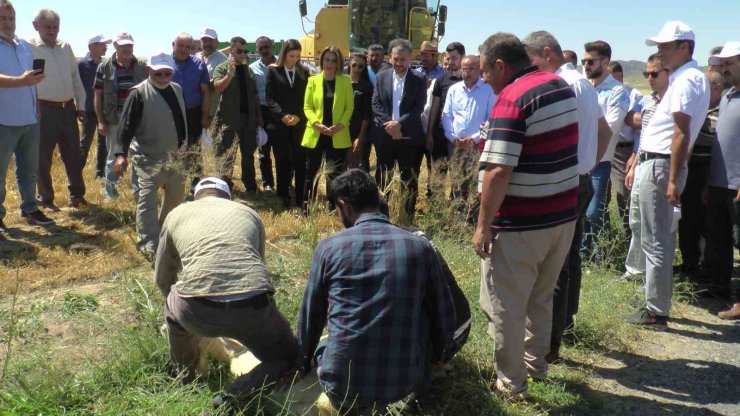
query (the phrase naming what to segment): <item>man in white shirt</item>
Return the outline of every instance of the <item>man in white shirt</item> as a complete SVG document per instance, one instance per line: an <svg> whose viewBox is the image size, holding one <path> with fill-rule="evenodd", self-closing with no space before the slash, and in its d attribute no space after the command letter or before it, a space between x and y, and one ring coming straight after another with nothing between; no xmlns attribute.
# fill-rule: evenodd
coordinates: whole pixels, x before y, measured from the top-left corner
<svg viewBox="0 0 740 416"><path fill-rule="evenodd" d="M643 95L636 89L628 85L623 84L629 99L628 111L625 117L611 163L610 184L606 203L607 207L611 200L611 192L612 188L616 197L619 218L622 223L623 229L627 238L623 241L629 242L631 235L629 224L629 205L630 191L625 185L625 180L628 162L631 157L635 140L639 138L639 127L634 124L635 114L639 112L639 104ZM624 75L622 65L618 62L611 62L609 66L610 73L617 81L624 83Z"/></svg>
<svg viewBox="0 0 740 416"><path fill-rule="evenodd" d="M585 74L597 91L599 105L606 120L611 130L611 137L609 145L599 163L592 172L592 182L594 190L594 195L587 209L584 230L585 237L581 252L587 259L595 255L596 239L603 226L604 213L606 208L606 196L611 169L611 163L625 117L628 111L629 99L623 84L610 75L608 69L612 52L610 45L603 41L595 41L584 44L585 54L582 62Z"/></svg>
<svg viewBox="0 0 740 416"><path fill-rule="evenodd" d="M447 139L448 154L451 158L452 177L457 183L452 183L452 192L453 204L458 199L463 203L467 201L470 182L475 180L477 171L476 160L478 155L477 146L480 140L481 125L487 121L490 116L496 97L492 89L480 78L480 63L478 57L470 55L465 57L462 61L461 67L463 81L452 85L448 90L441 118L442 125Z"/></svg>
<svg viewBox="0 0 740 416"><path fill-rule="evenodd" d="M647 46L657 46L665 67L672 71L669 87L641 137L638 175L635 179L639 187L639 198L641 221L641 246L646 258L645 307L626 317L627 322L665 330L671 305L674 250L681 195L686 180L688 156L706 116L710 99L709 82L692 56L695 44L695 35L692 29L681 21L668 21L657 36L646 40Z"/></svg>
<svg viewBox="0 0 740 416"><path fill-rule="evenodd" d="M88 204L84 198L85 186L82 174L82 159L79 147L79 132L78 121L84 122L86 94L80 78L76 59L69 44L57 39L60 25L59 15L51 9L41 9L34 18L33 25L39 36L30 41L34 58L45 60L45 79L37 85L40 119L41 136L39 151L39 167L37 181L39 206L53 212L59 211L54 202L54 192L51 175L51 171L54 149L59 145L59 152L67 174L69 185L70 206L75 208Z"/></svg>
<svg viewBox="0 0 740 416"><path fill-rule="evenodd" d="M202 48L201 52L196 53L196 57L200 58L206 65L209 75L212 81L213 72L217 66L224 62L228 59L224 53L218 50L218 37L217 32L213 29L206 27L201 31L200 39ZM211 85L211 92L210 96L211 100L211 104L209 108L211 119L215 115L219 103L220 95L214 92Z"/></svg>
<svg viewBox="0 0 740 416"><path fill-rule="evenodd" d="M582 242L586 207L594 194L590 173L596 165L596 161L602 157L609 143L611 132L599 106L597 92L588 80L582 76L566 58L557 39L547 31L538 31L530 34L523 41L533 65L544 71L554 73L563 78L574 91L576 98L579 138L578 145L578 167L579 175L578 216L571 245L558 279L553 299L553 318L550 351L545 358L550 363L559 360L559 350L564 330L572 326L574 317L578 309L582 274L581 269L581 259L579 252Z"/></svg>

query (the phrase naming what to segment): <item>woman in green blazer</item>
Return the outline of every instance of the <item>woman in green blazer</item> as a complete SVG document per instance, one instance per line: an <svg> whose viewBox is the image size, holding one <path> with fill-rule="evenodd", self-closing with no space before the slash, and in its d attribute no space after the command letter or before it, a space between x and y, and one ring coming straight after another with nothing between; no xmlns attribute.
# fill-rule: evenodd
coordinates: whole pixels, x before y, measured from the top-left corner
<svg viewBox="0 0 740 416"><path fill-rule="evenodd" d="M307 215L308 201L315 194L318 186L314 182L323 158L325 158L328 171L326 178L327 194L331 181L346 168L346 151L351 145L349 130L349 123L353 112L354 96L350 78L340 72L344 62L341 51L333 46L328 46L320 54L320 73L309 78L304 100L304 110L307 120L307 125L301 145L306 149L306 174L305 178L303 212Z"/></svg>

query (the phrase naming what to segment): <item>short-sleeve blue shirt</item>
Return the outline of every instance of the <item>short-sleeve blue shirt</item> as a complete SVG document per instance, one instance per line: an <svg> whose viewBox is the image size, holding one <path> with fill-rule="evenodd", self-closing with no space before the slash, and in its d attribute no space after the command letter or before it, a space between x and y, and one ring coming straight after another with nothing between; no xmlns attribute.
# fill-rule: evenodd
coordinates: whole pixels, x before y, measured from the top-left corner
<svg viewBox="0 0 740 416"><path fill-rule="evenodd" d="M10 88L0 88L0 125L9 126L23 126L38 123L36 108L36 88L32 86ZM26 71L32 69L33 57L30 45L25 41L16 37L9 43L0 38L0 74L8 76L20 76Z"/></svg>
<svg viewBox="0 0 740 416"><path fill-rule="evenodd" d="M203 61L191 54L189 58L182 62L176 61L176 68L172 77L172 81L180 85L182 89L186 109L191 109L196 108L202 105L201 85L208 85L210 81L208 73L207 67Z"/></svg>

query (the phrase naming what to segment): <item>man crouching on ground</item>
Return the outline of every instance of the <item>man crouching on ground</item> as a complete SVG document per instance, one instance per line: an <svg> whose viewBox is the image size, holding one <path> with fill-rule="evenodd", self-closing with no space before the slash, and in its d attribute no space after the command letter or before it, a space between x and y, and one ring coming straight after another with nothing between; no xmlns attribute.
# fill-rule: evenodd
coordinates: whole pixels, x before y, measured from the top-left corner
<svg viewBox="0 0 740 416"><path fill-rule="evenodd" d="M166 299L165 313L171 356L178 370L186 372L185 381L192 381L200 354L199 337L228 337L238 341L248 348L262 363L256 369L239 379L225 391L236 396L249 391L236 391L246 386L243 377L258 379L256 387L275 381L288 371L297 367L298 348L288 322L279 311L273 299L274 289L265 265L265 230L259 215L251 208L230 200L231 196L228 185L220 179L210 177L200 181L194 191L194 201L179 206L172 211L163 224L155 264L155 281Z"/></svg>
<svg viewBox="0 0 740 416"><path fill-rule="evenodd" d="M362 170L352 169L337 177L331 184L330 200L336 204L338 215L347 229L321 241L315 251L306 290L297 322L297 336L303 358L303 370L307 372L314 366L315 351L324 326L328 325L328 341L317 363L318 377L334 408L342 412L351 408L354 414L369 414L422 389L426 382L428 371L432 364L441 362L445 352L450 346L456 324L453 302L439 261L432 246L424 239L391 224L386 216L379 212L379 193L376 185L370 176Z"/></svg>

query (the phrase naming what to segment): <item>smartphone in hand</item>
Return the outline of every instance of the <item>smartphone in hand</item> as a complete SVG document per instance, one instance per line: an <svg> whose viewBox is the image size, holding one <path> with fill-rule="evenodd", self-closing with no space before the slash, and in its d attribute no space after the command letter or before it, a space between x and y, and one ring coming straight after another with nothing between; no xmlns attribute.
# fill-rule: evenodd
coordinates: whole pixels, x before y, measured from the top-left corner
<svg viewBox="0 0 740 416"><path fill-rule="evenodd" d="M40 73L44 73L45 67L45 59L34 59L32 68L35 72Z"/></svg>

